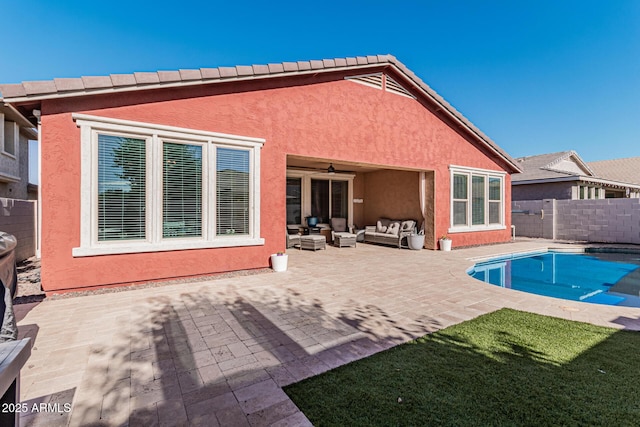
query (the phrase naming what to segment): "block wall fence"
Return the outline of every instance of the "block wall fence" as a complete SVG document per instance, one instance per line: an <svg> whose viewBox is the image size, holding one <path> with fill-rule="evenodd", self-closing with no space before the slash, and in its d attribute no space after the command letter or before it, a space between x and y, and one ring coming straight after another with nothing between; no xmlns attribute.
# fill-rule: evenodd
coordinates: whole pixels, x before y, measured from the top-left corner
<svg viewBox="0 0 640 427"><path fill-rule="evenodd" d="M631 198L629 199L571 200L558 200L552 199L512 202L512 223L515 227L516 236L609 243L640 244L640 199Z"/></svg>

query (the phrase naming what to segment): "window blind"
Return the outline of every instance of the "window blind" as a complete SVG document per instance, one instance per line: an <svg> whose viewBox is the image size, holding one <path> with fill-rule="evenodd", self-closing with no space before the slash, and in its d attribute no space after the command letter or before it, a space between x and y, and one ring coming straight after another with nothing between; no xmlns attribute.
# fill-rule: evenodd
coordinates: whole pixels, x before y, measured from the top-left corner
<svg viewBox="0 0 640 427"><path fill-rule="evenodd" d="M128 138L110 135L98 134L98 241L121 240L137 240L146 238L145 223L146 208L145 204L146 182L146 141L142 139Z"/></svg>
<svg viewBox="0 0 640 427"><path fill-rule="evenodd" d="M472 178L472 225L479 225L485 223L485 178L481 176L477 176L473 175Z"/></svg>
<svg viewBox="0 0 640 427"><path fill-rule="evenodd" d="M197 145L178 144L164 142L163 147L163 238L202 236L202 199L203 195L202 178L202 147Z"/></svg>
<svg viewBox="0 0 640 427"><path fill-rule="evenodd" d="M468 179L467 175L454 174L453 179L454 179L453 188L453 225L467 225L467 207Z"/></svg>
<svg viewBox="0 0 640 427"><path fill-rule="evenodd" d="M489 177L489 224L497 224L501 223L500 213L501 211L501 178L495 178Z"/></svg>
<svg viewBox="0 0 640 427"><path fill-rule="evenodd" d="M217 173L216 180L217 219L216 231L217 235L249 234L249 151L218 147L216 151L216 169Z"/></svg>

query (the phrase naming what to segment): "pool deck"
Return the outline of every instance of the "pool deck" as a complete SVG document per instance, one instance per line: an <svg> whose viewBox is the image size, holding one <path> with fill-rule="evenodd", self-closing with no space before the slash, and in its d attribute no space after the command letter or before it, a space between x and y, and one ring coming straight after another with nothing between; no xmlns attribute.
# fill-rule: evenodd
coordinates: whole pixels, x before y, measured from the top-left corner
<svg viewBox="0 0 640 427"><path fill-rule="evenodd" d="M504 307L623 329L640 330L640 308L604 306L533 295L481 283L465 274L475 258L552 248L576 248L581 246L540 240L519 240L512 243L462 249L449 252L405 250L361 243L355 248L328 248L317 252L289 249L289 270L282 273L265 273L60 299L16 306L21 337L28 336L34 340L31 358L22 370L21 403L73 403L71 412L28 412L22 415L22 425L72 426L153 425L262 426L311 425L283 391L281 387L440 329Z"/></svg>

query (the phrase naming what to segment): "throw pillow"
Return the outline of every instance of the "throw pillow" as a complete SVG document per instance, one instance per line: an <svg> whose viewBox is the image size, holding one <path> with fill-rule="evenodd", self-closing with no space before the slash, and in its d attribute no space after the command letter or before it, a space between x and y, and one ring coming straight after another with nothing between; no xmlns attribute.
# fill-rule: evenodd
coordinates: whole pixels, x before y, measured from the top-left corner
<svg viewBox="0 0 640 427"><path fill-rule="evenodd" d="M415 221L411 220L406 220L402 222L400 230L404 232L413 230L413 229L415 226Z"/></svg>
<svg viewBox="0 0 640 427"><path fill-rule="evenodd" d="M383 219L378 220L376 226L376 231L381 233L385 233L388 231L388 227L390 223L390 219L381 218Z"/></svg>
<svg viewBox="0 0 640 427"><path fill-rule="evenodd" d="M397 236L399 235L400 225L400 223L398 222L394 222L390 224L386 232L388 234L394 235Z"/></svg>

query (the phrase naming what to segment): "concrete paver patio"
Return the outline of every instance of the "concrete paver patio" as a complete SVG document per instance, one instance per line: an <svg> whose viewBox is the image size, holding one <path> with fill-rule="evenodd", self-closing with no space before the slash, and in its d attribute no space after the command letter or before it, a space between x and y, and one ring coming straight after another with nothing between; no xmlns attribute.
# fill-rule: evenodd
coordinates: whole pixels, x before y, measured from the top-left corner
<svg viewBox="0 0 640 427"><path fill-rule="evenodd" d="M288 398L281 387L445 327L503 307L507 307L619 328L640 329L640 309L594 305L536 296L484 284L467 276L465 270L474 263L469 258L561 246L547 241L535 240L443 252L402 250L360 243L356 248L329 248L320 252L289 250L289 271L282 273L269 273L54 300L16 306L21 338L29 335L34 341L32 356L22 371L21 403L50 403L48 412L25 412L21 418L22 425L120 426L125 425L289 426L310 425L308 420Z"/></svg>

